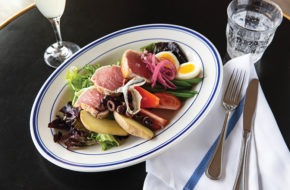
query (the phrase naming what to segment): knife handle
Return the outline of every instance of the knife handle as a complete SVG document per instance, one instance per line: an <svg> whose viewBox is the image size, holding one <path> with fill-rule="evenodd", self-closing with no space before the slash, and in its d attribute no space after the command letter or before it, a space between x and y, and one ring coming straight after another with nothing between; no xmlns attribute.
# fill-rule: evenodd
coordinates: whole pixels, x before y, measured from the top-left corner
<svg viewBox="0 0 290 190"><path fill-rule="evenodd" d="M240 159L239 163L238 172L234 186L233 190L247 190L248 188L248 161L249 157L248 152L249 154L249 149L251 137L251 133L249 132L244 132L243 135L243 141L240 155Z"/></svg>

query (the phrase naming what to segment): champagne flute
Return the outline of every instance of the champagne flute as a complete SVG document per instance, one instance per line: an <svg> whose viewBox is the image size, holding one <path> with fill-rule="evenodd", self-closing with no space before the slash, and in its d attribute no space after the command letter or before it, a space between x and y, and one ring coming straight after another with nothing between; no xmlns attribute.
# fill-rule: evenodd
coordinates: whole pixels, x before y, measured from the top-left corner
<svg viewBox="0 0 290 190"><path fill-rule="evenodd" d="M44 59L47 65L51 67L56 68L74 53L80 49L80 47L72 42L62 41L62 38L60 28L60 19L64 11L65 7L66 0L35 0L36 5L40 12L48 19L51 24L56 37L56 42L49 46L46 50L44 54Z"/></svg>

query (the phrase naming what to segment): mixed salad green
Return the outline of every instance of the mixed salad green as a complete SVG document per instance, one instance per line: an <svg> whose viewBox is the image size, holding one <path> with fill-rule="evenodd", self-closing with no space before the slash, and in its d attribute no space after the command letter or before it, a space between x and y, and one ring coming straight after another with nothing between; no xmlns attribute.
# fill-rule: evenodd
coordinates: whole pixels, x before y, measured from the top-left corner
<svg viewBox="0 0 290 190"><path fill-rule="evenodd" d="M123 139L125 139L129 136L121 136L109 134L104 134L89 130L85 127L80 118L80 114L83 109L80 107L74 107L75 103L83 92L94 85L91 79L95 72L103 66L96 64L94 65L87 65L82 68L77 68L76 66L72 66L66 74L66 79L67 83L74 93L74 98L59 110L59 113L54 120L49 123L47 127L56 129L54 135L54 141L63 144L68 148L87 146L97 144L101 145L102 150L107 150L113 147L119 146ZM114 110L110 110L110 107L104 107L110 111L108 115L105 119L113 120L114 118L113 113L117 111L117 107L121 109L118 112L127 117L140 123L151 130L158 130L161 128L156 128L156 124L159 125L162 123L161 129L167 123L166 119L160 117L150 111L151 107L147 109L149 104L151 105L153 101L158 100L155 108L170 109L179 109L182 101L193 96L199 92L192 90L195 85L202 81L202 79L200 76L188 79L177 79L175 78L169 81L176 87L172 88L165 88L163 84L159 82L157 77L157 82L153 87L149 82L136 89L142 97L140 111L138 114L129 116L124 110L124 103L122 94L117 96L106 95L101 103L107 105L107 101L113 101L116 107ZM157 42L141 48L142 52L151 53L153 56L159 52L166 51L172 51L180 61L180 63L187 61L186 56L175 42ZM144 99L149 99L150 101L145 102ZM174 104L173 106L165 104Z"/></svg>

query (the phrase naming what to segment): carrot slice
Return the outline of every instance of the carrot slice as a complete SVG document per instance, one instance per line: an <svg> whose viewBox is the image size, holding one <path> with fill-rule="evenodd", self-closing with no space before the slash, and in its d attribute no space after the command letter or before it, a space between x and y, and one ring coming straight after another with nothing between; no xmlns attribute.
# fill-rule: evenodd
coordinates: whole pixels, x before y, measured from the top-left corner
<svg viewBox="0 0 290 190"><path fill-rule="evenodd" d="M159 104L159 98L150 92L139 86L135 86L134 88L139 92L142 97L141 102L141 107L144 108L156 108Z"/></svg>

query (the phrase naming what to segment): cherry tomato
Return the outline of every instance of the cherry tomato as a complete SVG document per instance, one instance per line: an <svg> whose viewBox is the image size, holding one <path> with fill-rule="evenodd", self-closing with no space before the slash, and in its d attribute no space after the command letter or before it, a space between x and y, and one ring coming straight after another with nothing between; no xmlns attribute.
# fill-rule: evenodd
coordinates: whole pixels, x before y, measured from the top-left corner
<svg viewBox="0 0 290 190"><path fill-rule="evenodd" d="M159 103L157 107L155 108L165 109L174 110L178 110L181 106L181 101L175 96L171 94L163 92L159 92L161 93L155 93L153 94L159 98Z"/></svg>

